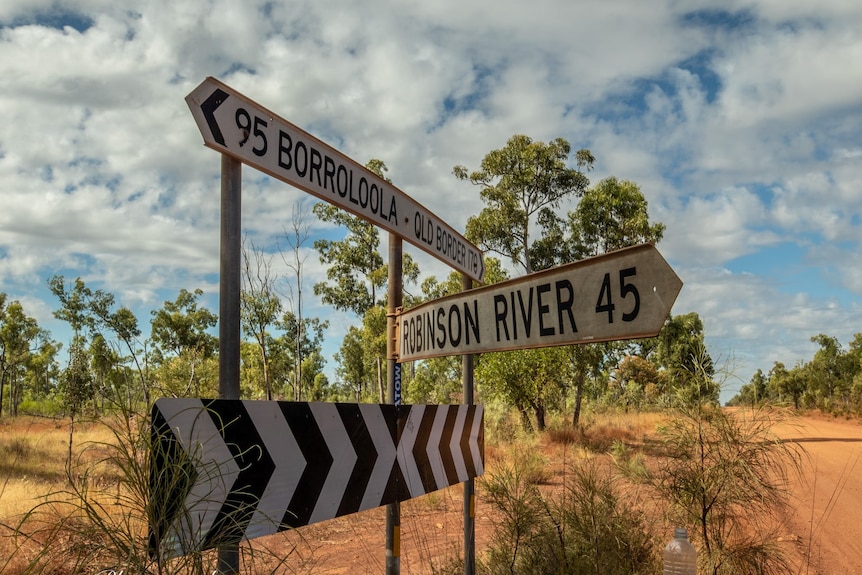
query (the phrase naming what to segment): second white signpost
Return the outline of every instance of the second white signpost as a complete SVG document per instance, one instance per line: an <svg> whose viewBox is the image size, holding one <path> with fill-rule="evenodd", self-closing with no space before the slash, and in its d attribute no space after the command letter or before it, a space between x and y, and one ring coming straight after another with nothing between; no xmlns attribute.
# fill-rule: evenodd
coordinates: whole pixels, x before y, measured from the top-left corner
<svg viewBox="0 0 862 575"><path fill-rule="evenodd" d="M658 335L683 284L653 244L642 244L429 302L401 313L399 318L397 355L400 362L444 356L648 337Z"/></svg>

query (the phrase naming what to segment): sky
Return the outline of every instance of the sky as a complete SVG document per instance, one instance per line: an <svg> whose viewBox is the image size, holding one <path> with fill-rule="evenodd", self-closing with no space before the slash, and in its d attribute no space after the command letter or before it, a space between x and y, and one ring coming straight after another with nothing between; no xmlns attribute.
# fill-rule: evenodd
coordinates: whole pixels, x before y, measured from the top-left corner
<svg viewBox="0 0 862 575"><path fill-rule="evenodd" d="M109 292L136 313L146 335L151 311L176 298L180 288L204 290L202 305L218 311L220 157L204 143L184 98L211 75L362 164L373 157L385 161L392 183L459 232L483 207L477 188L452 176L455 164L477 169L483 157L518 133L543 142L562 136L576 149L588 148L596 158L591 183L611 176L636 182L648 201L651 220L668 226L658 249L685 283L672 313L697 312L703 321L709 353L728 373L721 396L726 401L760 368L766 374L777 360L790 367L813 357L811 337L824 332L846 346L862 327L862 3L839 0L675 0L495 1L299 0L289 2L57 0L4 0L0 5L0 287L61 342L69 337L52 313L59 305L46 286L55 273ZM253 169L243 169L242 227L255 244L272 250L289 225L296 205L313 197ZM310 242L317 238L339 239L344 231L314 220L305 256L304 314L331 320L324 350L331 375L342 336L359 319L320 304L310 289L326 275ZM446 277L446 265L405 243L425 276ZM286 280L289 272L276 257L273 270Z"/></svg>

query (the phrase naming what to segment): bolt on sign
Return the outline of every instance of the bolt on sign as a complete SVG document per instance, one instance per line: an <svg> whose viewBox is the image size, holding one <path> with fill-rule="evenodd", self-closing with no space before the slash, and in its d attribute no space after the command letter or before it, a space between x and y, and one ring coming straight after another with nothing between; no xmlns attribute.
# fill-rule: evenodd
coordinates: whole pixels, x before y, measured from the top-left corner
<svg viewBox="0 0 862 575"><path fill-rule="evenodd" d="M402 362L442 356L652 337L661 329L683 284L652 243L642 244L428 302L399 314L397 332L397 360Z"/></svg>

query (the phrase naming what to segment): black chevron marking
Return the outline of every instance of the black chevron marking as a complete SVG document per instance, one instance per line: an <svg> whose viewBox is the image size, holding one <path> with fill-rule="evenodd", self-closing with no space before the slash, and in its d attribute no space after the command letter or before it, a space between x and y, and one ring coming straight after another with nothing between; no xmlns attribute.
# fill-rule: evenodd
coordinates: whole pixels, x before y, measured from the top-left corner
<svg viewBox="0 0 862 575"><path fill-rule="evenodd" d="M415 440L413 451L413 456L418 469L424 492L429 493L438 489L443 486L437 486L428 456L427 447L430 438L433 425L438 406L434 405L426 405L424 411L422 420Z"/></svg>
<svg viewBox="0 0 862 575"><path fill-rule="evenodd" d="M459 482L457 471L451 451L450 443L457 415L457 406L447 406L448 411L439 444L439 448L449 485L453 485Z"/></svg>
<svg viewBox="0 0 862 575"><path fill-rule="evenodd" d="M361 413L359 404L350 404L340 403L336 406L347 434L350 439L357 456L357 460L350 477L336 515L340 516L356 512L359 509L378 456L370 434Z"/></svg>
<svg viewBox="0 0 862 575"><path fill-rule="evenodd" d="M411 498L408 486L397 458L393 462L392 470L380 505L384 505L398 501L405 501ZM399 446L403 428L410 415L411 405L396 405L395 416L395 420L391 423L390 430L392 432L393 444L397 447Z"/></svg>
<svg viewBox="0 0 862 575"><path fill-rule="evenodd" d="M285 513L282 524L292 527L307 525L319 497L333 461L324 438L307 403L296 403L278 402L306 461L306 465Z"/></svg>
<svg viewBox="0 0 862 575"><path fill-rule="evenodd" d="M159 548L159 544L168 533L170 528L183 512L183 505L198 476L194 463L188 456L160 410L154 405L152 410L151 429L152 460L150 465L149 474L150 500L162 503L153 507L154 523L150 522L148 530L148 549L152 559L164 555Z"/></svg>
<svg viewBox="0 0 862 575"><path fill-rule="evenodd" d="M470 436L477 410L475 405L469 405L467 409L467 413L464 424L460 441L460 448L465 464L468 476L471 477L476 477L476 468L474 463L470 446Z"/></svg>
<svg viewBox="0 0 862 575"><path fill-rule="evenodd" d="M238 542L242 540L246 529L257 507L259 501L275 469L275 465L269 455L252 419L247 412L241 401L229 400L211 400L204 403L212 420L225 442L240 470L231 488L203 542L203 548L210 548L226 542Z"/></svg>
<svg viewBox="0 0 862 575"><path fill-rule="evenodd" d="M477 440L478 448L480 455L482 463L482 467L484 471L485 454L484 443L484 411L483 409L481 423L478 430L478 436Z"/></svg>
<svg viewBox="0 0 862 575"><path fill-rule="evenodd" d="M220 89L216 89L201 105L201 109L215 141L225 147L225 139L215 118L215 111L230 95Z"/></svg>

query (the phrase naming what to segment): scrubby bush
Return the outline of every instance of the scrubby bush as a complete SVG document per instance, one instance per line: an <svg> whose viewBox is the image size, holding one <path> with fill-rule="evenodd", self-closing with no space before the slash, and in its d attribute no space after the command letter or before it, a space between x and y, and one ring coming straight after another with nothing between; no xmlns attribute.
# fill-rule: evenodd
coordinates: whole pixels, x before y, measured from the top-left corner
<svg viewBox="0 0 862 575"><path fill-rule="evenodd" d="M517 458L488 475L483 484L486 500L500 516L491 546L483 560L484 570L493 575L529 573L533 574L570 575L607 573L648 575L659 571L655 544L650 535L644 517L635 507L621 502L620 490L611 472L601 468L595 459L580 459L571 466L569 478L563 491L557 494L544 493L536 484L529 481L530 465Z"/></svg>

